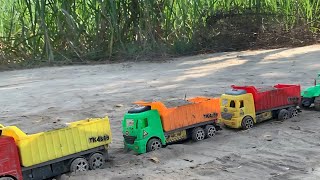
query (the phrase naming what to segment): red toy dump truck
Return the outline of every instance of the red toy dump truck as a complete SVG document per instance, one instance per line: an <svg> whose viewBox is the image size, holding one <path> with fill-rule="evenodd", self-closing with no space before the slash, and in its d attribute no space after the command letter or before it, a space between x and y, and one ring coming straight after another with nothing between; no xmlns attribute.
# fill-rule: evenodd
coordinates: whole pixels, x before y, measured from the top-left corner
<svg viewBox="0 0 320 180"><path fill-rule="evenodd" d="M232 89L228 91L221 96L221 119L223 123L227 126L234 128L240 128L247 129L252 128L254 124L266 120L276 118L280 120L284 120L292 117L297 116L298 112L297 107L300 103L301 99L300 94L300 85L278 84L272 87L262 88L257 88L253 86L239 86L231 85Z"/></svg>
<svg viewBox="0 0 320 180"><path fill-rule="evenodd" d="M107 151L108 145L111 141L111 132L108 117L100 119L101 118L89 119L70 123L67 127L50 131L29 135L27 135L15 126L11 126L5 127L0 124L0 180L40 180L55 177L67 172L77 172L100 168L103 166L107 157Z"/></svg>
<svg viewBox="0 0 320 180"><path fill-rule="evenodd" d="M166 105L162 102L145 102L141 101L134 103L140 105L140 107L129 110L122 122L124 141L125 147L135 151L140 154L158 149L167 144L183 140L189 138L193 139L195 141L200 141L207 137L207 138L214 137L216 130L220 130L218 119L220 116L220 99L218 98L194 97L180 103L174 103L171 101Z"/></svg>

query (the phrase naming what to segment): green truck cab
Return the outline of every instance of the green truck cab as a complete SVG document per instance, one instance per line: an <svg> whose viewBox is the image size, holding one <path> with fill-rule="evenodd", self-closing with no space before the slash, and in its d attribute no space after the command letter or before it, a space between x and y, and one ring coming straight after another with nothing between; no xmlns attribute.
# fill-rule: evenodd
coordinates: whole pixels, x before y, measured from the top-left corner
<svg viewBox="0 0 320 180"><path fill-rule="evenodd" d="M166 142L159 114L157 110L151 110L147 105L146 107L136 108L130 110L126 113L122 122L124 142L125 149L130 149L140 154L145 153L148 151L152 151L158 149L162 147L162 145L166 145ZM151 139L155 139L150 143L149 140ZM149 143L148 150L147 145L148 141Z"/></svg>
<svg viewBox="0 0 320 180"><path fill-rule="evenodd" d="M318 72L317 77L314 82L314 86L309 87L305 89L301 92L302 99L301 104L302 107L310 107L313 103L316 110L320 110L320 72L319 74Z"/></svg>

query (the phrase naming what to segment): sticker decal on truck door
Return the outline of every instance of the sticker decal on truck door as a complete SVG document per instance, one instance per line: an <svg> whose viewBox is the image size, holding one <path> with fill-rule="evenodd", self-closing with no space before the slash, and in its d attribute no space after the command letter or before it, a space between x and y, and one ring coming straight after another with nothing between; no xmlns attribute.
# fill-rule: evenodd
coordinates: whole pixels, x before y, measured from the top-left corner
<svg viewBox="0 0 320 180"><path fill-rule="evenodd" d="M144 129L143 133L143 137L146 137L148 134Z"/></svg>
<svg viewBox="0 0 320 180"><path fill-rule="evenodd" d="M243 109L240 109L240 115L243 116L244 116L244 112Z"/></svg>

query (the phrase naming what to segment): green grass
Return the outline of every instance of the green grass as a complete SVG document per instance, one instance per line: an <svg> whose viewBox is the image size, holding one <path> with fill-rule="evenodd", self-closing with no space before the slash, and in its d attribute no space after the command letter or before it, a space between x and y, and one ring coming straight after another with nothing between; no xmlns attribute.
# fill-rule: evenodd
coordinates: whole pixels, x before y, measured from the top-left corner
<svg viewBox="0 0 320 180"><path fill-rule="evenodd" d="M206 36L213 37L220 32L209 21L220 22L224 18L239 16L251 17L255 19L254 26L262 27L264 22L271 19L284 25L288 31L300 23L307 24L307 28L316 34L319 30L319 12L320 4L319 0L190 0L67 0L0 0L0 64L7 64L14 63L26 65L35 64L84 63L104 59L116 59L120 57L131 57L150 52L163 52L179 54L201 50L202 46L194 47L202 42L203 38L197 38L203 33L213 33Z"/></svg>

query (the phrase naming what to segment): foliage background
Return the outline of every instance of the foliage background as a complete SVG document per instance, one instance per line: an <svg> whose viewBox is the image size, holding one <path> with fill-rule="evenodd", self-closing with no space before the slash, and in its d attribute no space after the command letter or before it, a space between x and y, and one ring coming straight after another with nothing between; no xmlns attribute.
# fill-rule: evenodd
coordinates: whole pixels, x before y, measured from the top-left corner
<svg viewBox="0 0 320 180"><path fill-rule="evenodd" d="M10 0L0 0L0 65L30 67L41 65L84 63L109 60L114 61L133 58L144 58L151 59L171 55L181 55L208 52L237 50L257 48L292 46L304 45L317 42L319 29L319 12L320 4L319 0Z"/></svg>

